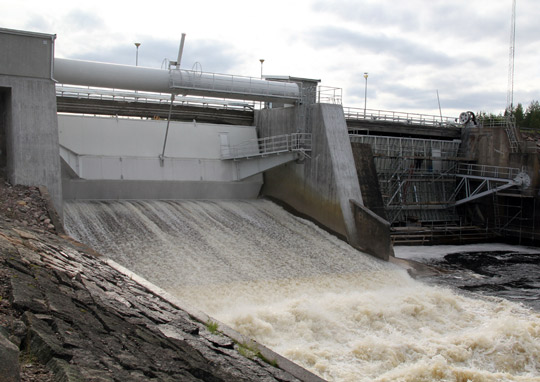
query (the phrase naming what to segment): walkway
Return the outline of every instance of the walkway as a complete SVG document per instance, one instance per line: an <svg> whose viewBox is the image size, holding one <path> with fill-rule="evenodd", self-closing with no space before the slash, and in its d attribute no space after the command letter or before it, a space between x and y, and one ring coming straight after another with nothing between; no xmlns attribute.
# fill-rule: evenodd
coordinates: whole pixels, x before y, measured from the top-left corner
<svg viewBox="0 0 540 382"><path fill-rule="evenodd" d="M230 159L237 160L271 156L272 155L279 155L284 153L295 152L304 154L311 150L311 134L305 133L294 133L292 134L280 135L245 141L233 146L222 146L222 152L221 159L225 160Z"/></svg>
<svg viewBox="0 0 540 382"><path fill-rule="evenodd" d="M234 160L235 169L234 180L241 180L260 173L289 162L302 160L309 156L307 153L311 151L311 134L303 133L295 133L293 134L273 136L264 138L245 141L233 146L225 145L221 145L221 160Z"/></svg>

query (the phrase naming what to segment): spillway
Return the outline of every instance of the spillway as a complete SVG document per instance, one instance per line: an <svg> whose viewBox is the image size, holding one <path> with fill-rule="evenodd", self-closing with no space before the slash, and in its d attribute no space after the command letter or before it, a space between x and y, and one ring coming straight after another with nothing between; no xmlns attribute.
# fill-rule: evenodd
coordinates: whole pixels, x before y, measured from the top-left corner
<svg viewBox="0 0 540 382"><path fill-rule="evenodd" d="M174 201L70 202L65 205L66 227L71 235L180 298L330 381L500 381L540 381L540 314L503 300L471 298L446 289L426 285L412 279L400 268L365 255L309 222L291 215L271 202L263 200L242 201Z"/></svg>

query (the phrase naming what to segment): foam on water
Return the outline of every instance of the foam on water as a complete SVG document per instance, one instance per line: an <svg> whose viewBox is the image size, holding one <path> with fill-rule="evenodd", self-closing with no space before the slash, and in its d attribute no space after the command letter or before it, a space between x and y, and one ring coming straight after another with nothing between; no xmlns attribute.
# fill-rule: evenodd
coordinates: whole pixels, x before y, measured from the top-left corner
<svg viewBox="0 0 540 382"><path fill-rule="evenodd" d="M475 299L457 294L447 289L425 285L410 278L404 270L362 254L309 222L296 218L267 200L233 202L89 202L67 203L65 208L66 226L72 235L194 306L257 340L330 381L540 381L540 315L518 305L498 299Z"/></svg>

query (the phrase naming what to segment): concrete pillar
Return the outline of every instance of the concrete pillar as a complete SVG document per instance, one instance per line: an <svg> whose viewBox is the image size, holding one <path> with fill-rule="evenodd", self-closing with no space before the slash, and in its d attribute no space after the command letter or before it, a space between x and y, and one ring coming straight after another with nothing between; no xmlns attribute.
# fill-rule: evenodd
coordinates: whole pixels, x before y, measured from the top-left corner
<svg viewBox="0 0 540 382"><path fill-rule="evenodd" d="M351 142L355 164L365 207L372 211L380 217L385 220L387 219L379 184L378 177L373 156L373 152L370 144Z"/></svg>
<svg viewBox="0 0 540 382"><path fill-rule="evenodd" d="M309 217L335 233L345 238L352 246L385 260L394 254L391 246L389 223L364 207L357 169L342 108L340 105L326 104L316 104L307 106L303 105L295 108L269 109L260 111L256 119L260 137L299 132L312 133L312 146L311 157L299 163L291 163L266 172L264 184L262 194L280 200L300 213ZM360 166L362 175L369 173L374 177L372 181L378 184L373 166ZM361 157L357 155L356 161L362 161ZM379 192L376 186L374 192Z"/></svg>
<svg viewBox="0 0 540 382"><path fill-rule="evenodd" d="M47 187L58 212L62 214L62 199L55 83L51 76L55 35L50 35L0 29L0 46L4 52L10 53L0 55L0 133L2 156L0 163L8 180L13 184Z"/></svg>

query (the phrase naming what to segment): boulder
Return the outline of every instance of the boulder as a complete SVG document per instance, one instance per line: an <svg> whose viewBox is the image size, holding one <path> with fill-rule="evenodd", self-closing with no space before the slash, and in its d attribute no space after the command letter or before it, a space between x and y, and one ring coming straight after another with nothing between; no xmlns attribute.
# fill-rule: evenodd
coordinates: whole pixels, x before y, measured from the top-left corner
<svg viewBox="0 0 540 382"><path fill-rule="evenodd" d="M0 332L0 382L20 382L19 349Z"/></svg>

